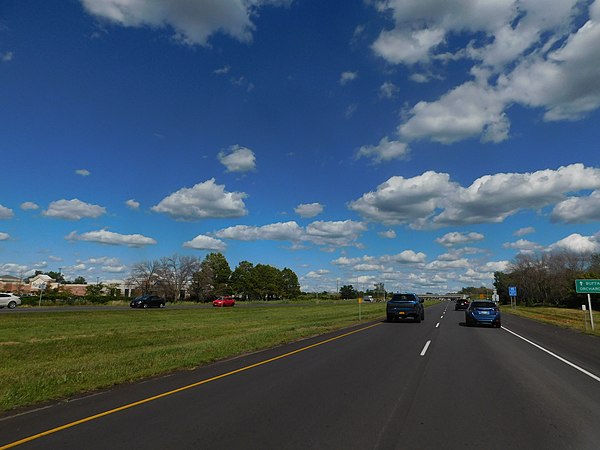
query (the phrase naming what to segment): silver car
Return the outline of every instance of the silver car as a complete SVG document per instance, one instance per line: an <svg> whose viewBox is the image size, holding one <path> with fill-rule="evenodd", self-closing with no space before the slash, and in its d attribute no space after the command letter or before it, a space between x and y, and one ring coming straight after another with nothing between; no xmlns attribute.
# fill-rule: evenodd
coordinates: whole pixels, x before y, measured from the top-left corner
<svg viewBox="0 0 600 450"><path fill-rule="evenodd" d="M12 309L21 304L21 298L11 293L0 293L0 308L7 307L11 309Z"/></svg>

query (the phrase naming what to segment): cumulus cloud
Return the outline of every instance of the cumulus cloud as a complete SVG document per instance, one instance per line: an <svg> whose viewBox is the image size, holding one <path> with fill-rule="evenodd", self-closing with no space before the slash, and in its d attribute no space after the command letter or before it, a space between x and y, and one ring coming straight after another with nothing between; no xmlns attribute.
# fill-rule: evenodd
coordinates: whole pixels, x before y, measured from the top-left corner
<svg viewBox="0 0 600 450"><path fill-rule="evenodd" d="M106 214L106 209L100 206L83 202L78 199L69 200L63 199L49 203L48 210L42 211L43 216L71 220L79 220L83 218L96 218Z"/></svg>
<svg viewBox="0 0 600 450"><path fill-rule="evenodd" d="M128 199L130 200L125 201L125 205L129 208L133 210L135 210L139 209L140 205L141 204L137 201L133 199Z"/></svg>
<svg viewBox="0 0 600 450"><path fill-rule="evenodd" d="M191 221L209 218L231 218L245 216L247 213L243 199L248 195L238 192L225 192L225 186L216 184L215 179L213 179L197 184L191 188L183 188L177 191L160 201L158 205L153 206L150 210L160 213L165 213L177 220Z"/></svg>
<svg viewBox="0 0 600 450"><path fill-rule="evenodd" d="M520 237L525 235L534 233L536 231L534 227L525 227L517 230L512 234L515 236Z"/></svg>
<svg viewBox="0 0 600 450"><path fill-rule="evenodd" d="M15 215L14 214L13 210L2 205L0 205L0 219L9 219L13 217Z"/></svg>
<svg viewBox="0 0 600 450"><path fill-rule="evenodd" d="M595 190L587 197L572 197L557 204L554 208L551 217L554 222L576 223L596 222L600 221L600 190Z"/></svg>
<svg viewBox="0 0 600 450"><path fill-rule="evenodd" d="M251 19L258 8L264 5L285 6L290 4L292 0L199 0L191 2L187 0L155 0L150 2L141 0L80 0L87 11L102 20L127 27L137 27L166 28L172 32L175 40L190 45L207 45L211 35L220 32L228 35L242 42L250 42L255 26Z"/></svg>
<svg viewBox="0 0 600 450"><path fill-rule="evenodd" d="M9 51L1 54L1 61L4 62L8 62L12 61L14 56L13 52Z"/></svg>
<svg viewBox="0 0 600 450"><path fill-rule="evenodd" d="M410 150L407 144L399 141L390 141L387 137L383 137L377 145L373 146L361 146L357 153L357 158L365 157L370 158L376 163L386 162L395 159L407 159Z"/></svg>
<svg viewBox="0 0 600 450"><path fill-rule="evenodd" d="M78 169L74 172L78 175L86 177L90 175L91 173L89 170L85 169Z"/></svg>
<svg viewBox="0 0 600 450"><path fill-rule="evenodd" d="M238 225L220 230L215 233L216 236L223 239L231 239L243 241L269 240L284 241L298 241L302 239L303 229L294 221L270 224L262 226L256 226Z"/></svg>
<svg viewBox="0 0 600 450"><path fill-rule="evenodd" d="M530 173L502 173L480 177L469 186L465 188L450 180L449 175L430 171L412 178L394 177L378 186L376 191L367 193L357 200L350 202L348 207L368 219L388 224L408 224L415 229L485 223L499 223L522 210L537 210L563 201L568 194L594 189L600 189L600 168L587 168L581 164L574 164L554 170L548 169ZM560 207L554 217L559 217Z"/></svg>
<svg viewBox="0 0 600 450"><path fill-rule="evenodd" d="M514 242L508 242L503 244L504 248L514 249L518 250L523 253L530 253L538 251L543 249L543 246L525 239L520 239Z"/></svg>
<svg viewBox="0 0 600 450"><path fill-rule="evenodd" d="M203 235L198 235L193 239L184 243L182 247L200 250L223 251L226 249L226 244L222 241L209 236Z"/></svg>
<svg viewBox="0 0 600 450"><path fill-rule="evenodd" d="M296 214L303 218L311 218L316 216L322 213L325 207L319 203L311 203L309 204L299 204L294 210Z"/></svg>
<svg viewBox="0 0 600 450"><path fill-rule="evenodd" d="M449 197L457 191L458 185L451 182L448 174L429 171L421 175L411 178L405 178L401 176L395 176L378 186L376 191L364 194L360 199L350 202L348 206L352 210L360 214L367 219L390 225L403 224L427 218L433 214L445 198Z"/></svg>
<svg viewBox="0 0 600 450"><path fill-rule="evenodd" d="M444 0L424 0L417 3L400 0L371 2L382 14L391 15L395 27L382 31L372 47L376 54L391 64L401 64L417 70L427 66L432 74L443 71L448 60L462 60L467 80L455 86L435 100L419 101L410 109L397 130L402 143L427 138L447 145L478 136L482 142L500 142L509 138L510 124L508 109L514 104L543 110L545 121L577 120L600 107L600 67L596 62L600 57L600 16L598 2L582 2L571 0L556 2L520 1L516 0L448 2ZM416 73L411 78L421 83L440 76ZM463 35L464 39L453 39L452 35Z"/></svg>
<svg viewBox="0 0 600 450"><path fill-rule="evenodd" d="M99 230L78 234L75 230L65 237L66 240L75 241L83 241L92 242L110 245L116 245L132 247L141 247L149 245L153 245L157 243L154 239L138 234L125 235L105 230Z"/></svg>
<svg viewBox="0 0 600 450"><path fill-rule="evenodd" d="M384 238L389 239L394 239L396 238L396 234L395 230L390 230L392 229L384 231L378 233L378 235Z"/></svg>
<svg viewBox="0 0 600 450"><path fill-rule="evenodd" d="M359 245L355 243L366 228L364 224L350 220L330 222L320 221L313 222L305 228L301 227L294 221L257 226L238 225L220 230L214 233L220 239L232 239L244 241L269 240L282 241L289 241L294 243L309 242L318 245L340 247Z"/></svg>
<svg viewBox="0 0 600 450"><path fill-rule="evenodd" d="M484 235L479 233L473 232L468 233L454 232L450 232L441 237L436 239L436 242L444 246L449 247L480 241L484 239Z"/></svg>
<svg viewBox="0 0 600 450"><path fill-rule="evenodd" d="M0 232L0 241L2 241L10 239L10 235L8 233Z"/></svg>
<svg viewBox="0 0 600 450"><path fill-rule="evenodd" d="M32 202L23 202L20 206L22 210L35 210L39 209L39 207L36 203Z"/></svg>
<svg viewBox="0 0 600 450"><path fill-rule="evenodd" d="M238 145L234 145L229 148L227 152L223 151L218 154L219 161L227 168L227 172L246 172L256 170L256 158L253 151L245 147Z"/></svg>
<svg viewBox="0 0 600 450"><path fill-rule="evenodd" d="M549 246L549 250L565 250L578 253L596 253L600 252L600 242L597 236L585 236L575 233L564 238Z"/></svg>

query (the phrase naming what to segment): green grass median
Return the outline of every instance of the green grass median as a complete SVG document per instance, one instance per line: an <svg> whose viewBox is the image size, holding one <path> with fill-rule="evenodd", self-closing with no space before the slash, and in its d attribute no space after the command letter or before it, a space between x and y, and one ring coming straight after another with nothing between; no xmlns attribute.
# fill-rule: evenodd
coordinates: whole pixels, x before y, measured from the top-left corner
<svg viewBox="0 0 600 450"><path fill-rule="evenodd" d="M337 301L308 304L247 307L243 304L232 308L205 308L138 310L108 310L33 312L0 315L0 412L62 398L181 369L192 368L226 358L276 346L359 323L359 308L356 302ZM362 303L361 308L362 322L385 318L385 303Z"/></svg>
<svg viewBox="0 0 600 450"><path fill-rule="evenodd" d="M593 318L596 330L592 333L589 316L589 311L583 311L579 309L574 309L540 306L530 307L518 306L516 309L506 305L501 307L502 313L512 314L531 319L544 323L580 331L600 336L600 312L593 311Z"/></svg>

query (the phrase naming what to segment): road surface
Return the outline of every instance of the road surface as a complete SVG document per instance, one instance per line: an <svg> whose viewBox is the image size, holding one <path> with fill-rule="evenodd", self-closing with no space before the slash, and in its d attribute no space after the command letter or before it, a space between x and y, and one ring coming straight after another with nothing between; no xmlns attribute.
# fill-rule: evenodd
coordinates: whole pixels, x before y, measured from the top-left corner
<svg viewBox="0 0 600 450"><path fill-rule="evenodd" d="M504 314L502 329L464 326L464 312L453 311L453 302L444 302L426 309L426 320L420 324L376 322L204 367L106 391L0 419L0 448L39 449L396 449L600 449L600 339Z"/></svg>

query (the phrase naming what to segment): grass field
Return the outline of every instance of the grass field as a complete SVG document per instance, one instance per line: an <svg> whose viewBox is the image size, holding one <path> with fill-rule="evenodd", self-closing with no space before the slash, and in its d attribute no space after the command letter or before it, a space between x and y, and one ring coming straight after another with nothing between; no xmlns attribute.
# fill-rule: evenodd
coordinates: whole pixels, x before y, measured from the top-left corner
<svg viewBox="0 0 600 450"><path fill-rule="evenodd" d="M512 310L508 305L501 308L503 314L505 313L517 315L564 328L568 328L577 330L600 336L600 312L593 312L595 331L592 333L589 318L589 311L583 312L583 310L551 307L518 307ZM587 321L587 329L584 321Z"/></svg>
<svg viewBox="0 0 600 450"><path fill-rule="evenodd" d="M0 314L0 412L111 386L181 369L195 367L221 359L287 343L306 337L320 334L357 323L359 311L356 301L342 302L337 301L307 304L225 308L156 309L152 310L77 311ZM385 317L385 303L364 303L361 307L363 322Z"/></svg>

